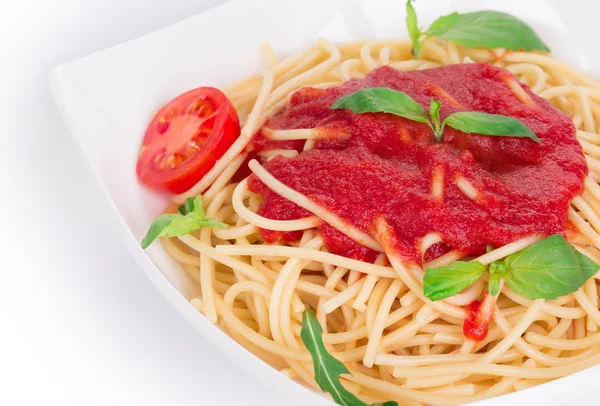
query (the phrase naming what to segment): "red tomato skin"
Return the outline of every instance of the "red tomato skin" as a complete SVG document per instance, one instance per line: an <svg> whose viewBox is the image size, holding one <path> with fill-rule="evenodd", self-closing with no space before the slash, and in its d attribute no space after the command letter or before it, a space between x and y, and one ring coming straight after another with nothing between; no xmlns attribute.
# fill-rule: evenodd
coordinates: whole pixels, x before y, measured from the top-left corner
<svg viewBox="0 0 600 406"><path fill-rule="evenodd" d="M160 109L148 126L143 140L142 147L136 166L136 172L139 180L146 185L156 189L178 194L185 192L201 180L204 175L213 167L216 162L229 148L240 134L240 124L234 107L224 94L216 88L202 87L185 93L177 97ZM160 119L168 115L170 111L175 111L174 117L180 116L195 100L201 100L213 106L214 111L207 116L203 124L212 125L212 130L198 151L193 154L173 168L160 168L155 159L158 154L169 146L169 139L160 138L167 132L168 126Z"/></svg>

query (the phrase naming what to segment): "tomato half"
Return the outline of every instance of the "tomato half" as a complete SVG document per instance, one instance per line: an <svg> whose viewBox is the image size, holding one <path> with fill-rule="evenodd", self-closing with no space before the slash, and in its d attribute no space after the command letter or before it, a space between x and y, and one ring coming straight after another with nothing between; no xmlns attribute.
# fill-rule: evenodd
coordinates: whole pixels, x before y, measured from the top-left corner
<svg viewBox="0 0 600 406"><path fill-rule="evenodd" d="M215 163L227 150L240 134L240 126L236 111L232 104L220 90L210 87L201 87L180 95L166 105L156 114L146 130L137 163L136 173L142 183L155 188L177 193L185 192L195 184L213 167Z"/></svg>

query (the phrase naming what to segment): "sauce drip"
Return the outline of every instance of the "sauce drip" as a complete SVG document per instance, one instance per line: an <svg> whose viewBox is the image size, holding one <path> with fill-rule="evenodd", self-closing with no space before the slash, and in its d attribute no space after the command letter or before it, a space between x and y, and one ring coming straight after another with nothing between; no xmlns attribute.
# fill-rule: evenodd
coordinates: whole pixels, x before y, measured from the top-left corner
<svg viewBox="0 0 600 406"><path fill-rule="evenodd" d="M463 325L463 333L465 337L478 341L482 340L487 336L489 324L493 317L493 308L489 309L486 311L481 311L482 301L475 300L465 307L468 313Z"/></svg>

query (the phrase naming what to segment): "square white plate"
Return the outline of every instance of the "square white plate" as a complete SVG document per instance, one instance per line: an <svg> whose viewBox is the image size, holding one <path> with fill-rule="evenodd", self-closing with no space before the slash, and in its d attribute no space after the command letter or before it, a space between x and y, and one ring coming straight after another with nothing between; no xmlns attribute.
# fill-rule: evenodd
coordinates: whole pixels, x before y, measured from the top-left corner
<svg viewBox="0 0 600 406"><path fill-rule="evenodd" d="M237 0L124 44L56 67L51 73L51 85L59 108L72 134L122 221L122 226L114 235L122 235L138 263L157 287L183 315L220 349L248 372L299 405L332 405L324 397L306 389L285 377L245 350L202 316L187 301L197 293L197 287L156 243L144 252L139 243L151 222L167 204L168 198L140 186L135 175L135 166L140 143L146 126L156 110L179 93L203 85L220 86L259 70L261 66L259 44L268 39L277 52L284 55L297 51L320 35L335 42L380 37L407 37L404 21L404 0L314 0L292 1L262 0L249 1ZM599 7L586 2L584 12L558 2L541 0L514 1L429 0L415 3L421 25L426 26L437 17L455 11L470 11L491 8L507 11L528 21L552 48L555 55L589 72L599 73L600 58L593 43L600 33L600 28L594 19ZM486 405L512 404L529 406L533 404L560 405L575 401L586 405L595 403L595 388L591 382L600 382L600 369L596 367L563 379L531 389L485 402Z"/></svg>

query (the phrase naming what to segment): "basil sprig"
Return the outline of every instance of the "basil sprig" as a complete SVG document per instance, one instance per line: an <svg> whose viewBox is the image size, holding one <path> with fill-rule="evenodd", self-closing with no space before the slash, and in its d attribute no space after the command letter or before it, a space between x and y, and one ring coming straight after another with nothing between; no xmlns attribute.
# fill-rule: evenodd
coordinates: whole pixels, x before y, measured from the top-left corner
<svg viewBox="0 0 600 406"><path fill-rule="evenodd" d="M418 22L417 18L416 13L412 5L410 0L408 0L406 4L406 22L407 28L413 44L412 51L415 57L420 57L421 46L422 42L420 40L422 34L421 30L418 26Z"/></svg>
<svg viewBox="0 0 600 406"><path fill-rule="evenodd" d="M441 136L443 131L443 127L440 122L440 118L441 102L432 98L430 101L429 113L431 122L430 126L436 136L436 140L441 143Z"/></svg>
<svg viewBox="0 0 600 406"><path fill-rule="evenodd" d="M437 143L441 142L445 125L468 134L473 133L489 136L505 136L531 139L537 143L541 143L538 137L520 121L512 117L480 112L456 112L446 117L444 121L440 123L440 116L441 102L432 98L430 102L429 115L419 103L403 92L387 88L365 88L340 98L331 105L331 109L340 109L347 108L357 114L382 112L396 115L410 120L427 124L433 132Z"/></svg>
<svg viewBox="0 0 600 406"><path fill-rule="evenodd" d="M194 198L190 198L186 199L185 203L178 208L180 214L164 214L158 217L151 225L141 244L144 249L151 245L154 240L159 237L164 236L172 237L186 235L198 230L203 227L207 227L228 228L228 225L205 217L204 210L203 211L201 196Z"/></svg>
<svg viewBox="0 0 600 406"><path fill-rule="evenodd" d="M488 288L491 295L498 295L500 287L500 282L503 278L505 283L516 293L529 299L546 299L551 300L574 292L583 286L588 279L598 272L600 266L579 252L560 235L552 235L516 253L511 254L503 260L493 262L489 267L490 274ZM433 301L453 296L474 283L485 273L485 266L476 261L463 262L459 261L447 266L427 269L424 278L424 294Z"/></svg>
<svg viewBox="0 0 600 406"><path fill-rule="evenodd" d="M550 50L530 26L521 20L507 13L495 11L482 11L467 13L453 13L436 19L426 31L419 30L416 14L410 0L406 4L406 24L413 43L413 52L417 59L420 55L422 43L429 38L434 37L468 47L503 48L511 50L524 50L528 51L537 50L549 52Z"/></svg>
<svg viewBox="0 0 600 406"><path fill-rule="evenodd" d="M495 261L489 265L489 269L488 290L492 296L497 296L500 291L501 282L503 278L503 276L506 272L506 266L504 261Z"/></svg>
<svg viewBox="0 0 600 406"><path fill-rule="evenodd" d="M323 330L314 313L310 308L303 312L302 318L301 339L309 352L313 361L315 377L315 381L323 391L329 393L337 404L344 406L369 406L346 389L341 383L339 377L343 374L350 374L347 368L327 351L324 345L322 338ZM388 402L376 403L370 406L398 406L397 402L393 401L386 401Z"/></svg>

